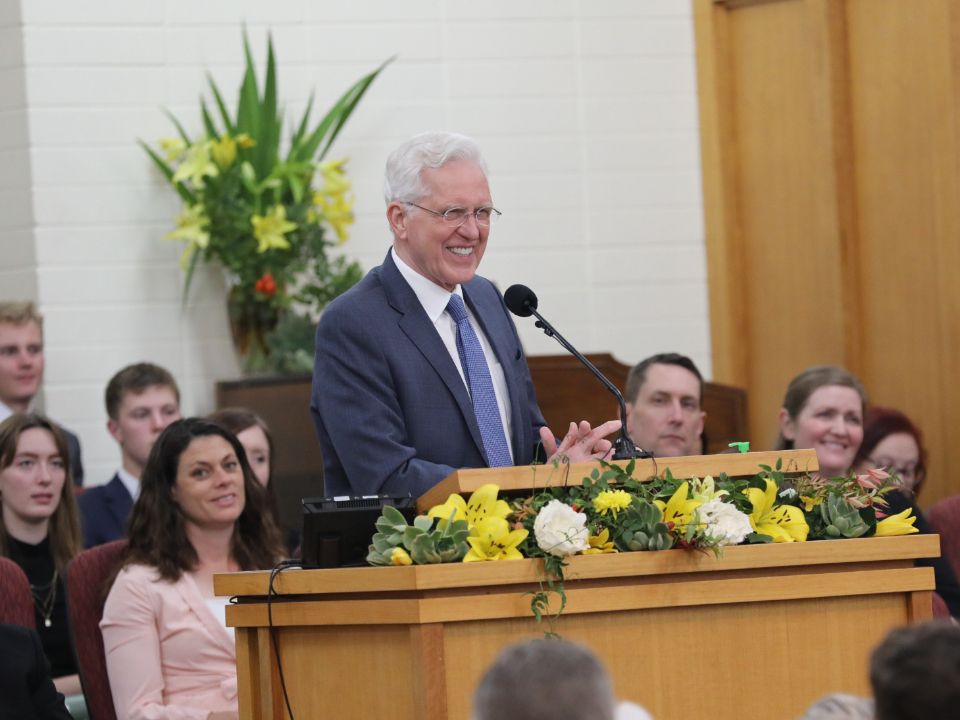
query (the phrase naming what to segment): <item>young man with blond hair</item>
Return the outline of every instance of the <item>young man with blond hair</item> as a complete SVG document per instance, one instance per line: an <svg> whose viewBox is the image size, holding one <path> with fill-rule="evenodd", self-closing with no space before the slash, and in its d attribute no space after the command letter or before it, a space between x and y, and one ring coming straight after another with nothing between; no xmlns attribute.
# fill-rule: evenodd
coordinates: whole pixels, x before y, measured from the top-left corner
<svg viewBox="0 0 960 720"><path fill-rule="evenodd" d="M0 422L16 412L27 412L42 383L44 366L43 337L42 327L43 319L32 301L18 302L0 302ZM75 485L82 486L83 472L80 444L76 436L61 426L68 443L70 468Z"/></svg>

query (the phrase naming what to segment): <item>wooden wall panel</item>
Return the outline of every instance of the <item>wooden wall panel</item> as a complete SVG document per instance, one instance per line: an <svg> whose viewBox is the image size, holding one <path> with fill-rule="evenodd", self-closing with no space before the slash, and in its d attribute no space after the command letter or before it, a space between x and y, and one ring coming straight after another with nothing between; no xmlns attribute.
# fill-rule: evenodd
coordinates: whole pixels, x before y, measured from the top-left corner
<svg viewBox="0 0 960 720"><path fill-rule="evenodd" d="M711 314L716 380L746 386L751 400L751 428L757 449L768 449L776 433L776 416L788 381L801 369L821 362L845 366L863 379L875 403L902 408L923 426L930 450L931 470L923 505L960 491L960 482L945 475L949 450L960 445L960 93L960 0L695 0Z"/></svg>

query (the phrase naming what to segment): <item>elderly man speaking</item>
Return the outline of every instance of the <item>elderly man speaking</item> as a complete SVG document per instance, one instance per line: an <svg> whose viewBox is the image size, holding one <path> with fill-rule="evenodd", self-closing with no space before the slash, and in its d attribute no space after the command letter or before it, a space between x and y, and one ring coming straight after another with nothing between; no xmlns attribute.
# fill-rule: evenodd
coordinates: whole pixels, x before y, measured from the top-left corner
<svg viewBox="0 0 960 720"><path fill-rule="evenodd" d="M540 412L521 343L500 293L489 281L475 274L485 251L491 226L501 214L492 204L485 165L475 140L456 134L429 131L406 142L388 157L384 190L393 244L382 265L370 271L361 282L328 306L318 326L311 409L324 459L325 489L328 496L407 492L418 497L457 469L530 464L540 444L548 460L561 452L576 463L604 457L611 449L604 437L621 426L617 419L592 430L588 423L573 424L558 447Z"/></svg>

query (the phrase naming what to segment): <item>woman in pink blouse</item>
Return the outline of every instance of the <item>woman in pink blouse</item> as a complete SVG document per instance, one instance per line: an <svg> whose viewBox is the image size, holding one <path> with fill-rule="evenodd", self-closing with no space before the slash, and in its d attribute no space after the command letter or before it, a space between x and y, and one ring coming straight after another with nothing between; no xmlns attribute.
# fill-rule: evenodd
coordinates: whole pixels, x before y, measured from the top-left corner
<svg viewBox="0 0 960 720"><path fill-rule="evenodd" d="M263 488L253 475L240 442L221 426L201 418L188 418L169 425L155 443L141 481L141 491L130 516L128 528L129 542L118 574L109 593L100 626L103 633L108 672L118 720L234 720L238 714L235 646L232 633L225 625L223 612L228 599L214 597L213 574L271 568L284 553L280 535L269 513L264 512Z"/></svg>

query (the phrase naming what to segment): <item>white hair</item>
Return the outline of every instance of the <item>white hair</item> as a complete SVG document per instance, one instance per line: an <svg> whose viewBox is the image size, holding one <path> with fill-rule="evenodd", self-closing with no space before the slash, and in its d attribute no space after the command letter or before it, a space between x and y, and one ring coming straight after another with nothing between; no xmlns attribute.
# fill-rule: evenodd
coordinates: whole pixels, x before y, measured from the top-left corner
<svg viewBox="0 0 960 720"><path fill-rule="evenodd" d="M874 716L874 708L871 700L847 694L838 693L825 696L811 706L801 720L872 720Z"/></svg>
<svg viewBox="0 0 960 720"><path fill-rule="evenodd" d="M488 170L477 143L472 138L454 133L432 131L419 134L406 141L391 154L387 161L383 188L386 204L396 201L403 202L417 202L427 194L427 189L421 177L421 171L426 167L437 169L451 162L468 161L478 165L486 177Z"/></svg>

